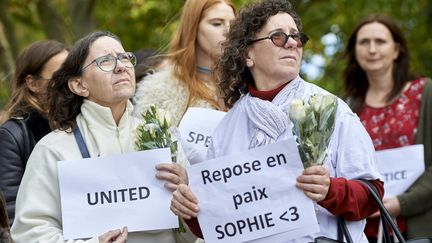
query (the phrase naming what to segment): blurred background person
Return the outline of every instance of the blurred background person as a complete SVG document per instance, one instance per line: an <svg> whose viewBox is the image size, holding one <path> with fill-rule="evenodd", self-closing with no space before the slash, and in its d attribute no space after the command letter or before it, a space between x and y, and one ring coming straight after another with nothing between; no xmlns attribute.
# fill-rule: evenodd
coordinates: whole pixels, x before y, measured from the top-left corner
<svg viewBox="0 0 432 243"><path fill-rule="evenodd" d="M35 145L40 139L51 131L48 123L47 116L48 108L46 103L47 93L47 86L54 72L58 69L65 59L68 54L68 48L62 43L53 40L36 42L27 47L17 58L14 78L12 81L12 92L11 97L0 119L0 163L0 190L5 194L8 216L10 226L14 220L15 204L17 192L26 167L27 160Z"/></svg>
<svg viewBox="0 0 432 243"><path fill-rule="evenodd" d="M152 49L141 49L137 51L134 51L134 55L135 55L137 59L137 63L135 67L135 76L137 84L146 76L154 73L158 71L164 70L168 68L168 61L165 55L161 54L156 51Z"/></svg>
<svg viewBox="0 0 432 243"><path fill-rule="evenodd" d="M13 240L17 243L38 242L64 242L61 208L59 182L57 166L59 161L76 160L87 156L80 150L73 132L81 132L83 140L81 144L87 148L89 157L94 157L124 153L134 151L135 129L142 121L132 116L132 105L129 100L135 94L135 80L134 67L136 59L133 53L125 51L118 37L109 32L93 32L84 37L75 44L61 68L55 73L49 86L48 95L49 123L54 130L38 142L31 155L17 196L16 211L16 218L11 230ZM67 242L114 242L119 243L126 242L176 242L175 237L176 231L172 229L128 233L127 228L109 231L97 237L85 240L71 240ZM177 175L172 183L177 183Z"/></svg>
<svg viewBox="0 0 432 243"><path fill-rule="evenodd" d="M134 98L136 105L134 110L134 114L138 115L147 110L151 104L156 104L157 107L166 110L171 113L173 126L177 127L188 107L198 107L222 110L226 110L224 106L220 101L217 89L216 79L213 73L213 66L220 56L222 52L221 43L226 39L226 35L231 20L235 19L235 8L230 0L187 0L183 8L178 29L170 45L169 53L167 53L170 69L147 76L138 86L136 95Z"/></svg>
<svg viewBox="0 0 432 243"><path fill-rule="evenodd" d="M218 72L226 106L230 109L216 129L208 153L209 159L225 156L238 152L293 138L292 123L289 118L290 103L294 99L306 100L314 94L329 94L328 92L303 80L299 75L304 47L309 39L303 32L300 19L288 0L264 0L245 7L231 26L224 52L218 64ZM316 214L321 232L289 240L285 242L313 242L315 237L324 236L337 240L337 217L344 218L354 242L368 242L363 232L365 219L377 210L377 206L370 203L371 197L367 188L357 178L369 180L383 196L383 184L375 167L375 155L371 140L359 120L342 100L338 99L335 125L328 148L330 152L323 165L307 167L296 179L296 187L304 192L307 197L316 202ZM196 198L188 186L181 184L173 194L171 210L176 214L185 218L195 233L200 237L201 233L194 217L198 216L200 199ZM268 242L275 242L269 237Z"/></svg>
<svg viewBox="0 0 432 243"><path fill-rule="evenodd" d="M431 200L432 196L432 156L432 91L431 82L424 78L414 76L410 70L410 58L406 40L396 22L388 17L381 15L370 15L361 20L355 28L349 39L345 54L348 60L344 73L344 80L346 96L349 104L359 117L372 139L374 146L377 151L416 144L424 144L425 166L426 170L416 182L404 193L395 197L385 199L384 204L391 214L396 217L399 228L409 239L417 237L432 237L432 204ZM379 218L368 219L365 232L371 242L376 242Z"/></svg>

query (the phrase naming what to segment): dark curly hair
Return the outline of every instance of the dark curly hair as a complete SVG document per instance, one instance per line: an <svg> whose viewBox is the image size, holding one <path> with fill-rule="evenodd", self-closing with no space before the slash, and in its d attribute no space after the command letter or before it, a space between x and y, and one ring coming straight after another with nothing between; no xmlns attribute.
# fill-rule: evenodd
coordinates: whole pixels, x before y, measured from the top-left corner
<svg viewBox="0 0 432 243"><path fill-rule="evenodd" d="M399 47L399 55L394 62L393 71L393 77L394 85L391 92L386 96L388 102L397 96L403 88L407 82L415 78L415 75L410 70L410 56L406 41L401 31L396 22L386 16L377 14L373 14L366 17L360 21L349 38L347 46L344 55L347 60L347 64L343 73L344 77L344 81L345 97L349 99L350 106L354 112L360 112L364 105L366 93L369 87L368 79L364 70L360 66L355 57L355 49L357 38L357 34L362 26L375 22L380 23L387 27L391 33L394 41Z"/></svg>
<svg viewBox="0 0 432 243"><path fill-rule="evenodd" d="M246 66L246 55L250 42L256 38L256 33L261 30L269 18L281 12L288 13L293 19L299 31L301 32L301 21L299 17L288 0L265 0L261 2L255 2L248 5L241 10L238 17L231 24L227 40L224 44L224 52L221 58L217 64L217 71L220 84L219 84L224 100L226 107L231 108L241 95L247 93L247 84L253 82L253 78L251 72Z"/></svg>
<svg viewBox="0 0 432 243"><path fill-rule="evenodd" d="M84 98L73 93L69 88L68 83L69 81L82 75L82 67L90 51L90 46L99 38L107 36L117 40L121 43L120 39L115 35L109 32L97 31L98 32L93 32L87 35L78 41L76 43L72 48L69 54L59 70L54 73L48 88L48 96L49 112L48 116L51 128L71 132L76 125L76 116L80 113L80 109Z"/></svg>

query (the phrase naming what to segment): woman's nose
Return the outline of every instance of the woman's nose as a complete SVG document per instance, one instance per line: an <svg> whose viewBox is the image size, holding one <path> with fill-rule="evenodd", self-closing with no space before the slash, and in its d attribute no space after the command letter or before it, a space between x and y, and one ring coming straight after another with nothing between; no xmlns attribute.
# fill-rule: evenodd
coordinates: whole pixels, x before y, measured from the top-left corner
<svg viewBox="0 0 432 243"><path fill-rule="evenodd" d="M119 73L120 73L126 70L126 68L125 64L120 61L121 60L116 60L117 64L116 62L116 68L115 66L114 72Z"/></svg>
<svg viewBox="0 0 432 243"><path fill-rule="evenodd" d="M224 25L224 31L223 29L224 33L223 31L224 36L227 36L229 31L230 25L229 23Z"/></svg>
<svg viewBox="0 0 432 243"><path fill-rule="evenodd" d="M284 46L284 48L293 48L298 46L298 44L296 40L291 36L288 36L286 42Z"/></svg>
<svg viewBox="0 0 432 243"><path fill-rule="evenodd" d="M371 53L375 53L376 51L376 46L374 42L371 42L369 48L369 52Z"/></svg>

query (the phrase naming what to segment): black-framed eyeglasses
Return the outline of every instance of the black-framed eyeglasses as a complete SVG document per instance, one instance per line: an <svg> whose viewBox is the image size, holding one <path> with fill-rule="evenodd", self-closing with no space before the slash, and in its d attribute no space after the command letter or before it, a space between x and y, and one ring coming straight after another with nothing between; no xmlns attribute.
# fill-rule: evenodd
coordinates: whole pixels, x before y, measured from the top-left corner
<svg viewBox="0 0 432 243"><path fill-rule="evenodd" d="M306 34L299 32L300 33L291 34L287 34L281 31L276 31L278 32L274 32L269 35L265 37L256 39L249 42L251 43L248 44L251 44L262 40L269 39L272 41L275 46L280 47L284 47L290 37L294 39L297 43L297 47L300 48L305 46L309 39Z"/></svg>
<svg viewBox="0 0 432 243"><path fill-rule="evenodd" d="M116 56L111 55L113 54L108 54L97 58L81 69L82 70L86 69L88 67L94 63L99 67L102 71L109 72L113 71L117 66L117 60L119 60L125 67L129 68L133 68L136 64L136 56L131 52L126 52L124 53L120 53Z"/></svg>

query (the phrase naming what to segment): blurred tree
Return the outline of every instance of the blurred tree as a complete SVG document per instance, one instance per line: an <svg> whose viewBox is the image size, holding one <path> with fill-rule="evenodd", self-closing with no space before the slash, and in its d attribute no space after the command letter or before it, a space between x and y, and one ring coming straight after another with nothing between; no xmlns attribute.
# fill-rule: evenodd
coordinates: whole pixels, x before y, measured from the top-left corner
<svg viewBox="0 0 432 243"><path fill-rule="evenodd" d="M0 108L6 102L8 86L6 82L11 79L14 61L19 51L33 41L45 39L55 39L71 44L84 35L93 30L108 30L116 34L121 38L126 49L132 51L144 48L151 48L162 52L167 49L172 34L175 30L184 0L113 0L107 1L85 0L0 0ZM329 90L339 94L341 90L342 80L341 73L345 64L342 56L347 39L355 25L361 18L371 13L381 13L389 15L398 21L405 32L411 53L413 69L419 73L428 76L432 76L432 60L430 56L432 49L432 38L429 32L432 21L432 5L430 0L386 0L364 1L340 0L336 1L320 0L292 0L298 13L302 19L304 31L309 35L311 39L304 51L304 63L302 71L307 79ZM238 7L251 0L233 0ZM315 69L317 75L311 75Z"/></svg>

